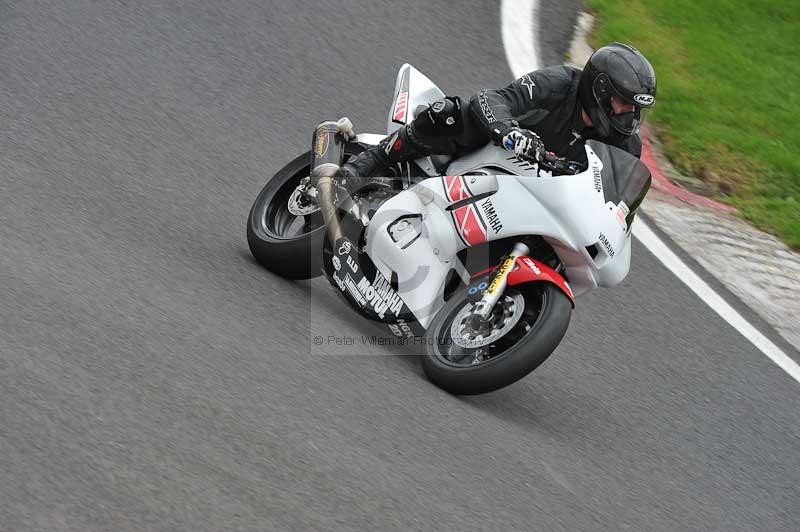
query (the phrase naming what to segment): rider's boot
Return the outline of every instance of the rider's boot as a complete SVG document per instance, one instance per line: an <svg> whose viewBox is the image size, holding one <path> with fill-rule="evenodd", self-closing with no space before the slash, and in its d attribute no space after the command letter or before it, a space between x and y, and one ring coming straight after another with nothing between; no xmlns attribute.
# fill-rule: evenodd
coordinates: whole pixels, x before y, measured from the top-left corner
<svg viewBox="0 0 800 532"><path fill-rule="evenodd" d="M385 181L375 177L375 173L384 173L394 164L424 156L426 154L410 140L408 135L407 126L403 126L399 129L384 139L377 145L371 146L359 154L352 157L347 163L342 166L343 185L351 193L372 184L380 185Z"/></svg>
<svg viewBox="0 0 800 532"><path fill-rule="evenodd" d="M346 181L345 187L352 192L374 181L370 179L378 170L386 170L394 164L415 159L436 153L453 153L455 146L454 140L464 129L461 106L459 97L445 97L434 102L416 116L413 121L397 130L377 145L371 147L354 157L341 168Z"/></svg>

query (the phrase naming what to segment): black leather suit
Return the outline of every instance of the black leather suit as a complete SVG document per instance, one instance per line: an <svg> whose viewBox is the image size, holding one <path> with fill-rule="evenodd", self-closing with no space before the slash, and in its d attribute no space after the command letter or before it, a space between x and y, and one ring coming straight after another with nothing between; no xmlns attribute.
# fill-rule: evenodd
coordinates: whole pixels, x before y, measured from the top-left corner
<svg viewBox="0 0 800 532"><path fill-rule="evenodd" d="M641 156L641 141L638 135L624 136L618 133L606 138L597 137L593 129L586 127L583 120L577 91L581 70L566 66L555 66L532 72L516 80L506 87L498 90L481 90L470 99L465 130L477 127L488 134L491 124L496 122L507 123L515 119L521 127L533 131L540 136L547 150L554 152L557 156L582 162L586 159L582 141L593 139L621 148L637 157ZM483 144L489 138L484 137Z"/></svg>
<svg viewBox="0 0 800 532"><path fill-rule="evenodd" d="M382 166L389 166L399 162L434 154L459 155L475 150L490 141L501 142L492 132L509 127L514 120L521 126L540 135L546 149L569 160L585 164L586 158L583 146L585 140L596 139L627 151L637 157L641 155L641 142L637 134L626 136L614 132L611 137L599 138L593 128L585 127L578 97L578 86L581 69L564 66L555 66L534 71L514 81L505 88L495 90L483 89L473 96L467 104L462 105L459 98L449 97L435 102L408 124L382 141L349 161L343 168L345 176L371 176Z"/></svg>

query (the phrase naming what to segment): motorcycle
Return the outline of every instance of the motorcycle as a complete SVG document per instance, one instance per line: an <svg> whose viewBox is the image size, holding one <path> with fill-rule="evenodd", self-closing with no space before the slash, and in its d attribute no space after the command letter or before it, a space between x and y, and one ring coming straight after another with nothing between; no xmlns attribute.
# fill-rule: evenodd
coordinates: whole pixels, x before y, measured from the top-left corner
<svg viewBox="0 0 800 532"><path fill-rule="evenodd" d="M557 159L551 154L539 161L524 160L492 143L460 157L429 156L391 168L394 177L350 194L343 185L339 166L369 145L377 145L385 135L356 134L348 119L321 123L314 132L311 151L297 157L274 175L257 196L248 217L247 236L252 255L268 269L286 278L306 279L324 274L337 292L365 318L385 323L394 336L423 347L422 364L428 379L453 394L480 394L503 388L533 371L555 350L568 328L576 297L598 287L611 287L621 282L629 271L631 256L631 223L650 185L650 172L644 164L623 150L591 140L585 143L588 165ZM399 70L388 118L387 136L445 95L431 80L407 63Z"/></svg>

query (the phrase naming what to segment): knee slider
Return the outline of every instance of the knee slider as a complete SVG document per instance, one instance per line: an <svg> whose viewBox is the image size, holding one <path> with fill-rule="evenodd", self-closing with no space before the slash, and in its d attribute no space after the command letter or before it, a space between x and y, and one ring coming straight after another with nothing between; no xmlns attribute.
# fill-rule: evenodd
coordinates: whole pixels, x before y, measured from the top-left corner
<svg viewBox="0 0 800 532"><path fill-rule="evenodd" d="M423 134L433 136L457 134L463 128L460 98L456 97L445 97L434 102L414 120L414 129Z"/></svg>

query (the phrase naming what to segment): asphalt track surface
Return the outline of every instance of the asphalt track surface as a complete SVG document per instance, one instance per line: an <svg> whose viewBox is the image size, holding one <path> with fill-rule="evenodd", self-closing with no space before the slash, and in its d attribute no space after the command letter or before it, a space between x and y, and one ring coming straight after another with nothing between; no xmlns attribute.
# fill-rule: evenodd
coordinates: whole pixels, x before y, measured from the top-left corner
<svg viewBox="0 0 800 532"><path fill-rule="evenodd" d="M382 131L396 70L406 60L432 76L447 93L465 94L507 82L510 76L501 44L498 7L489 2L394 2L305 2L303 8L277 1L107 2L77 1L0 3L0 530L528 530L569 531L800 530L800 387L697 299L641 246L635 246L633 271L621 287L582 297L564 343L534 375L494 395L454 398L427 383L414 356L400 356L396 347L363 346L360 337L381 332L342 306L324 280L292 283L268 273L250 259L244 236L246 212L265 179L306 146L315 123L347 113L361 131ZM354 338L354 347L313 346L317 335ZM568 28L571 7L549 5L555 19ZM544 58L558 56L555 43L545 42Z"/></svg>

